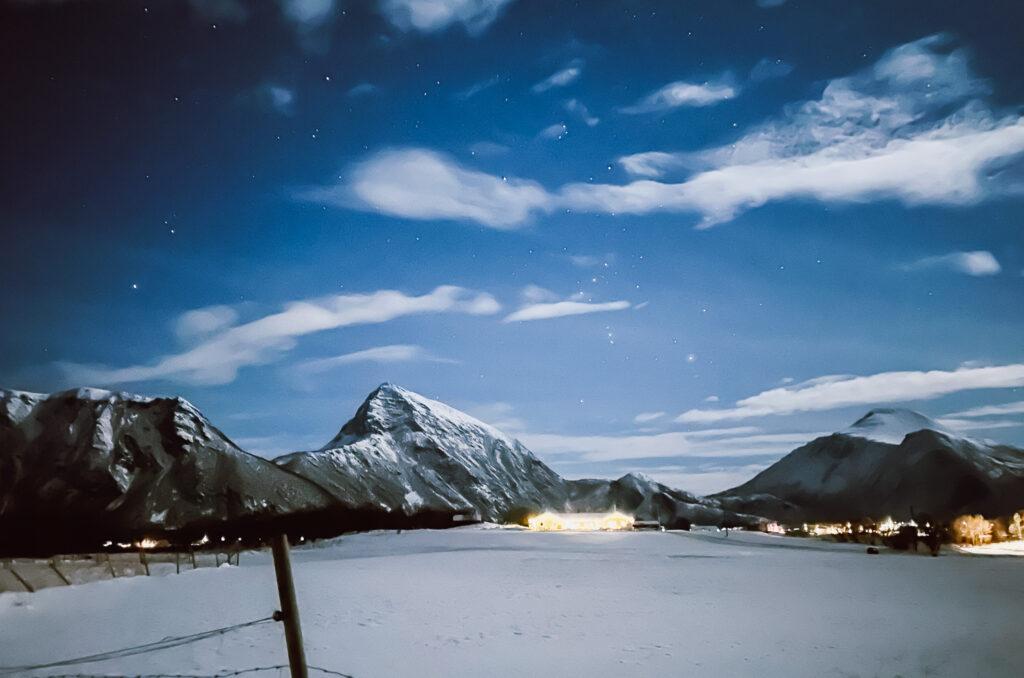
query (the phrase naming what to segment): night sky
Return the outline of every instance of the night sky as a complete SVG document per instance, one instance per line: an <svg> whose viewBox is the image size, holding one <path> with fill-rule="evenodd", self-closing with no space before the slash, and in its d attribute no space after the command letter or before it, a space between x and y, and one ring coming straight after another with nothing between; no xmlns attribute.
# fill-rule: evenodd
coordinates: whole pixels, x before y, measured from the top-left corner
<svg viewBox="0 0 1024 678"><path fill-rule="evenodd" d="M1024 445L1024 6L1019 2L851 2L762 0L612 3L505 0L56 1L0 0L1 153L0 386L36 391L92 386L150 394L183 395L245 449L268 456L325 444L377 383L391 381L458 407L511 432L569 478L639 470L684 489L707 493L738 483L816 434L843 428L876 404L914 408L976 438Z"/></svg>

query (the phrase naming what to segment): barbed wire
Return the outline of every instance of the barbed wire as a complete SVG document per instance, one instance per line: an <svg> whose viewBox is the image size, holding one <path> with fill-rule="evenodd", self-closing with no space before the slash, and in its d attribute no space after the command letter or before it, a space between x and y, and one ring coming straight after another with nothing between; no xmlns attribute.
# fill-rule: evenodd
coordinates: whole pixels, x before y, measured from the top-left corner
<svg viewBox="0 0 1024 678"><path fill-rule="evenodd" d="M206 639L244 628L275 621L272 616L185 636L169 637L158 641L101 653L51 662L32 665L12 666L0 666L0 675L7 675L43 669L77 665L133 656L150 652L177 647Z"/></svg>
<svg viewBox="0 0 1024 678"><path fill-rule="evenodd" d="M116 674L51 674L45 678L226 678L264 671L279 670L291 668L286 664L275 665L235 670L224 671L213 674L132 674L128 675ZM306 669L329 675L344 678L355 678L352 675L327 669L322 667L309 665Z"/></svg>

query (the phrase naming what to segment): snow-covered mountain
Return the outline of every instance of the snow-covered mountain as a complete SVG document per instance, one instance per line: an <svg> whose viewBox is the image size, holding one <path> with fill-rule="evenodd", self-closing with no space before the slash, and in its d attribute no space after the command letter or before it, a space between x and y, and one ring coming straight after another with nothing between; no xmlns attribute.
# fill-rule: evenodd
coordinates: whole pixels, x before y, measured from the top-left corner
<svg viewBox="0 0 1024 678"><path fill-rule="evenodd" d="M328 490L339 503L355 508L376 509L408 515L426 511L453 512L476 511L483 520L502 520L514 507L563 506L567 498L564 480L516 440L465 413L392 384L384 384L373 391L339 433L320 450L289 454L274 460L280 467L309 479Z"/></svg>
<svg viewBox="0 0 1024 678"><path fill-rule="evenodd" d="M150 398L95 389L80 389L47 395L0 389L0 524L5 538L44 540L46 535L88 539L105 534L118 536L269 518L324 508L331 500L323 490L262 458L244 452L213 426L193 405L179 398Z"/></svg>
<svg viewBox="0 0 1024 678"><path fill-rule="evenodd" d="M795 522L809 520L854 520L866 517L910 517L911 510L945 519L964 512L980 512L992 515L1011 513L1024 505L1024 450L965 438L923 415L903 408L874 409L848 428L813 441L797 449L744 484L714 496L726 507Z"/></svg>
<svg viewBox="0 0 1024 678"><path fill-rule="evenodd" d="M242 451L189 403L179 398L150 398L89 388L46 395L0 389L0 549L95 547L99 542L153 534L179 534L183 539L206 531L257 536L270 520L276 529L302 530L304 534L331 535L358 529L449 524L456 513L493 521L515 520L541 510L582 511L622 510L667 523L753 524L759 519L721 508L715 500L702 499L633 474L614 480L564 480L515 439L465 413L389 383L375 389L332 441L319 450L289 454L272 462Z"/></svg>
<svg viewBox="0 0 1024 678"><path fill-rule="evenodd" d="M629 513L642 520L656 520L669 528L692 524L715 525L755 525L760 521L757 517L738 514L732 511L724 510L717 500L704 498L663 485L640 473L630 473L616 480L588 479L567 481L569 489L569 503L572 509L579 512L617 510Z"/></svg>
<svg viewBox="0 0 1024 678"><path fill-rule="evenodd" d="M616 509L632 512L640 519L658 519L669 525L683 519L697 523L754 523L758 519L722 510L715 501L704 500L633 474L614 480L564 480L515 439L459 410L392 384L383 384L372 393L330 443L317 451L293 453L275 460L283 467L327 489L342 504L355 508L377 508L400 515L411 515L421 511L473 511L485 520L506 521L543 509L570 511L604 511Z"/></svg>

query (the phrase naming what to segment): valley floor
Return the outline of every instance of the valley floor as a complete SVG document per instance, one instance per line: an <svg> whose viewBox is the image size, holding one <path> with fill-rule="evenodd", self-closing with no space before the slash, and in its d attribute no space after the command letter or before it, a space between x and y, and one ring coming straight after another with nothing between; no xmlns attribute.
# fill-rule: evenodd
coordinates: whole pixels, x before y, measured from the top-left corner
<svg viewBox="0 0 1024 678"><path fill-rule="evenodd" d="M889 553L867 556L862 547L749 533L609 533L559 534L465 527L459 530L364 534L293 551L293 563L309 663L362 678L420 676L844 676L1018 676L1024 661L1019 622L1024 615L1024 564L1019 558L979 558L945 552L940 558ZM269 554L245 554L239 567L200 569L173 576L118 579L26 593L0 593L0 666L42 663L198 632L267 616L278 606ZM281 625L269 623L157 653L53 670L48 673L135 674L177 673L200 674L286 663Z"/></svg>

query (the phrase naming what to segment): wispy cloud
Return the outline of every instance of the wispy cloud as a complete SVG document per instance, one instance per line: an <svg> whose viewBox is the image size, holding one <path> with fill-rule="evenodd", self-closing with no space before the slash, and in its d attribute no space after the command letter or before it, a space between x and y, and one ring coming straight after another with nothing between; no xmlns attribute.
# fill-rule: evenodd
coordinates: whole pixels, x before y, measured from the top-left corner
<svg viewBox="0 0 1024 678"><path fill-rule="evenodd" d="M336 15L336 0L277 0L277 5L282 17L295 32L304 47L319 49L326 46L326 37L321 30L327 26ZM208 21L239 24L248 21L252 14L250 6L241 0L189 0L189 4L197 15Z"/></svg>
<svg viewBox="0 0 1024 678"><path fill-rule="evenodd" d="M335 0L279 0L283 15L301 32L311 32L323 26L330 21L335 12Z"/></svg>
<svg viewBox="0 0 1024 678"><path fill-rule="evenodd" d="M681 489L700 495L705 495L730 489L744 483L766 468L770 463L746 463L747 460L742 463L704 463L693 465L662 465L644 468L644 472L655 480L670 487Z"/></svg>
<svg viewBox="0 0 1024 678"><path fill-rule="evenodd" d="M959 251L937 256L926 257L905 265L901 268L908 271L935 270L947 270L978 277L995 275L1000 273L1002 269L998 261L990 251Z"/></svg>
<svg viewBox="0 0 1024 678"><path fill-rule="evenodd" d="M692 432L670 432L642 435L599 435L579 436L556 434L525 434L520 437L530 449L544 455L576 455L584 461L607 461L633 459L679 457L737 457L784 453L823 434L819 433L761 433L755 427L732 427Z"/></svg>
<svg viewBox="0 0 1024 678"><path fill-rule="evenodd" d="M265 83L256 89L254 97L273 110L284 115L290 115L294 114L296 95L294 89L275 83Z"/></svg>
<svg viewBox="0 0 1024 678"><path fill-rule="evenodd" d="M1000 118L977 98L988 92L988 83L972 74L963 50L946 50L949 40L944 36L933 36L894 48L869 69L828 83L819 99L788 107L780 118L752 130L733 143L695 155L706 168L680 183L638 181L626 185L574 184L562 189L559 200L569 207L584 211L637 214L659 211L696 212L705 227L730 220L742 212L780 199L807 198L825 202L858 202L892 198L907 204L971 204L999 191L1000 182L986 177L991 169L1024 152L1024 118L1017 113Z"/></svg>
<svg viewBox="0 0 1024 678"><path fill-rule="evenodd" d="M649 94L633 105L620 108L621 112L629 114L639 114L664 111L682 107L701 107L708 106L737 97L739 93L738 87L722 82L714 83L710 82L696 83L681 81L675 81L667 84Z"/></svg>
<svg viewBox="0 0 1024 678"><path fill-rule="evenodd" d="M543 129L537 136L542 139L561 140L568 132L567 126L564 123L561 122L555 123Z"/></svg>
<svg viewBox="0 0 1024 678"><path fill-rule="evenodd" d="M659 411L655 412L646 412L637 414L634 418L634 422L639 424L648 423L663 418L667 413L663 411Z"/></svg>
<svg viewBox="0 0 1024 678"><path fill-rule="evenodd" d="M963 432L1009 428L1024 427L1024 421L1008 419L963 419L947 417L943 417L936 420L939 424L953 430Z"/></svg>
<svg viewBox="0 0 1024 678"><path fill-rule="evenodd" d="M599 118L591 114L587 106L577 99L569 99L564 104L565 110L576 115L589 127L596 127L600 122Z"/></svg>
<svg viewBox="0 0 1024 678"><path fill-rule="evenodd" d="M678 422L703 424L773 415L783 415L803 411L821 411L856 405L870 405L931 399L957 392L981 389L1009 388L1024 386L1024 363L998 366L978 367L964 367L954 370L884 372L866 376L830 375L791 385L772 389L738 401L735 407L719 409L692 409L677 417Z"/></svg>
<svg viewBox="0 0 1024 678"><path fill-rule="evenodd" d="M221 331L235 324L238 318L238 311L229 306L217 305L188 311L179 316L175 323L175 332L180 340L187 342L203 338Z"/></svg>
<svg viewBox="0 0 1024 678"><path fill-rule="evenodd" d="M162 379L195 384L224 384L233 381L241 367L271 363L295 347L299 338L314 333L350 326L382 323L405 316L444 313L484 315L497 313L501 307L491 295L453 286L441 286L422 296L410 296L398 291L385 290L364 294L337 295L291 302L281 311L241 324L222 324L210 334L184 352L163 356L151 364L118 368L70 363L58 363L72 383L104 385Z"/></svg>
<svg viewBox="0 0 1024 678"><path fill-rule="evenodd" d="M490 78L475 83L465 89L460 91L455 94L455 98L462 100L467 100L486 90L490 89L501 82L501 76L495 75Z"/></svg>
<svg viewBox="0 0 1024 678"><path fill-rule="evenodd" d="M656 151L649 151L622 156L617 159L618 164L628 173L635 176L655 178L660 177L670 170L684 166L684 154Z"/></svg>
<svg viewBox="0 0 1024 678"><path fill-rule="evenodd" d="M454 24L461 24L470 35L478 35L497 19L511 0L380 0L380 10L392 24L404 32L413 30L425 33L430 33L443 30Z"/></svg>
<svg viewBox="0 0 1024 678"><path fill-rule="evenodd" d="M892 49L868 70L829 82L819 99L791 107L779 118L757 128L727 146L684 155L658 152L621 157L620 164L640 176L657 176L680 163L699 170L678 184L645 179L625 184L573 183L551 192L536 182L471 170L434 151L413 148L384 151L356 165L343 182L304 193L307 199L417 219L467 219L496 228L516 228L536 213L562 209L619 215L685 211L701 216L700 227L710 227L769 202L799 198L831 203L896 199L908 205L976 203L1007 188L993 171L1024 152L1024 116L1013 114L999 118L976 98L987 92L987 83L972 74L962 50L946 51L947 37L933 36Z"/></svg>
<svg viewBox="0 0 1024 678"><path fill-rule="evenodd" d="M362 82L351 87L347 92L347 96L351 98L357 98L372 95L379 91L378 86L368 82Z"/></svg>
<svg viewBox="0 0 1024 678"><path fill-rule="evenodd" d="M552 319L561 317L624 310L631 308L631 303L624 300L600 303L579 300L575 298L557 301L557 296L541 288L530 286L524 292L524 299L527 303L520 308L503 319L505 323ZM548 293L544 295L538 294L538 289Z"/></svg>
<svg viewBox="0 0 1024 678"><path fill-rule="evenodd" d="M469 147L470 154L476 156L484 156L486 157L502 155L507 153L511 150L509 146L489 141L479 141L471 144Z"/></svg>
<svg viewBox="0 0 1024 678"><path fill-rule="evenodd" d="M566 86L578 79L582 72L583 62L577 59L567 66L557 71L541 81L533 85L531 89L534 93L542 93L552 89Z"/></svg>
<svg viewBox="0 0 1024 678"><path fill-rule="evenodd" d="M307 373L320 373L342 366L360 363L370 363L387 364L409 362L427 362L457 364L457 360L435 356L421 346L406 344L394 344L374 347L331 357L305 361L298 364L297 368Z"/></svg>
<svg viewBox="0 0 1024 678"><path fill-rule="evenodd" d="M983 406L960 411L945 415L946 417L955 418L971 418L993 416L1000 416L1018 414L1024 414L1024 401L1017 401L996 405Z"/></svg>
<svg viewBox="0 0 1024 678"><path fill-rule="evenodd" d="M613 253L607 253L602 255L568 255L568 258L572 264L580 268L610 268L615 262L617 256Z"/></svg>
<svg viewBox="0 0 1024 678"><path fill-rule="evenodd" d="M430 150L412 148L383 151L352 167L339 184L304 191L298 197L309 201L344 207L357 207L404 218L470 220L497 229L511 229L520 226L536 211L548 211L551 207L551 197L540 185L532 181L496 176L464 168L449 157Z"/></svg>
<svg viewBox="0 0 1024 678"><path fill-rule="evenodd" d="M515 433L526 429L526 423L517 415L513 404L502 401L490 403L476 404L465 407L465 411L474 417L506 433Z"/></svg>

